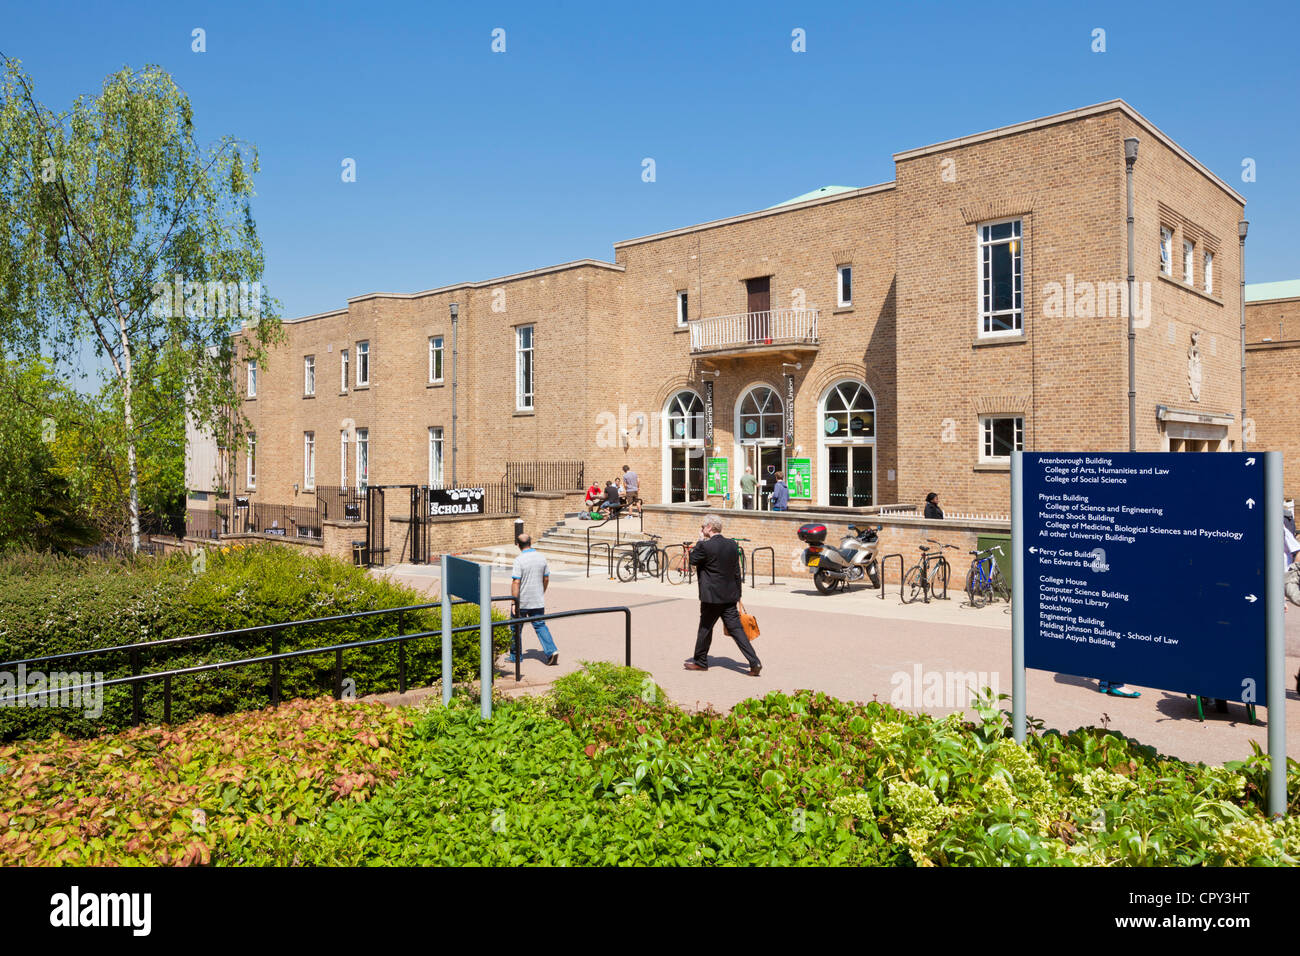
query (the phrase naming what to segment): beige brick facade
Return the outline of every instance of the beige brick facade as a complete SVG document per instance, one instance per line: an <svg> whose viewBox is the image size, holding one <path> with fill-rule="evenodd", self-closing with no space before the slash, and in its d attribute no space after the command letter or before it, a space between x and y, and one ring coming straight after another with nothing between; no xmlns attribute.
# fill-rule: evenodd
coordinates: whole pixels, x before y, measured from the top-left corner
<svg viewBox="0 0 1300 956"><path fill-rule="evenodd" d="M1246 309L1247 416L1255 426L1254 442L1248 443L1248 448L1274 450L1283 452L1284 494L1291 499L1300 498L1300 297L1248 301Z"/></svg>
<svg viewBox="0 0 1300 956"><path fill-rule="evenodd" d="M410 295L370 294L353 299L340 311L285 322L286 340L258 371L258 393L242 407L258 436L255 500L310 506L304 471L304 432L314 432L317 485L357 484L356 430L368 430L371 485L429 483L429 428L442 428L445 482L452 479L452 302L458 303L456 477L459 484L501 479L507 460L583 460L588 480L613 478L625 462L640 474L642 496L652 504L706 497L681 489L666 412L675 395L713 388L713 443L691 442L677 459L727 458L732 497L746 462L811 458L810 508L848 503L844 471L853 461L856 505L918 504L935 489L949 510L1007 514L1009 482L1007 461L982 461L982 415L1018 418L1024 449L1124 450L1128 444L1126 315L1121 298L1126 272L1124 137L1142 141L1135 171L1137 283L1137 439L1139 450L1231 448L1240 445L1239 249L1236 235L1244 200L1122 101L1112 102L896 155L894 182L826 194L737 217L616 243L613 262L583 261ZM1022 281L1018 329L986 335L982 311L982 225L1016 222L1015 256ZM793 375L793 437L743 433L736 410L751 389L767 386L784 402L788 375ZM865 385L872 409L848 414L846 427L827 431L825 403L840 382ZM517 328L533 327L535 395L532 409L517 408ZM443 339L443 380L429 382L428 337ZM1172 277L1160 274L1160 227L1171 229ZM370 384L357 385L358 342L369 343ZM315 356L315 396L304 397L304 356ZM1182 241L1193 242L1193 282L1182 281ZM840 304L840 266L852 267L852 302ZM236 459L235 491L245 493L245 454ZM770 318L754 320L764 281ZM1204 253L1213 252L1213 283L1205 290ZM340 352L349 353L349 385L340 384ZM688 325L678 323L678 293L686 293ZM341 470L341 431L348 434L347 472ZM766 457L755 460L753 442L765 440ZM734 506L713 494L708 507Z"/></svg>

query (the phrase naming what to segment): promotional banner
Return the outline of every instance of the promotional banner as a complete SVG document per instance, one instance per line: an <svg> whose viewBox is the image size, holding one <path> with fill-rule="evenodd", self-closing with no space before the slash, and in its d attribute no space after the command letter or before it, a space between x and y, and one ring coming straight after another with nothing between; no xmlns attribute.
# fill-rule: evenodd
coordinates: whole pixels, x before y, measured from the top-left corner
<svg viewBox="0 0 1300 956"><path fill-rule="evenodd" d="M729 490L729 458L707 458L707 495L726 495Z"/></svg>
<svg viewBox="0 0 1300 956"><path fill-rule="evenodd" d="M1023 453L1023 536L1018 557L1023 569L1025 662L1028 667L1250 703L1265 701L1266 603L1282 595L1269 595L1265 583L1264 472L1262 457L1239 453Z"/></svg>
<svg viewBox="0 0 1300 956"><path fill-rule="evenodd" d="M812 500L811 474L811 458L791 458L786 461L787 472L786 476L790 499Z"/></svg>
<svg viewBox="0 0 1300 956"><path fill-rule="evenodd" d="M458 488L456 489L429 489L429 515L433 517L440 516L485 514L485 490L481 488Z"/></svg>
<svg viewBox="0 0 1300 956"><path fill-rule="evenodd" d="M786 383L785 418L785 444L789 446L794 444L794 376L786 373L785 377Z"/></svg>
<svg viewBox="0 0 1300 956"><path fill-rule="evenodd" d="M714 384L712 380L704 382L705 390L704 429L704 442L706 449L712 449L714 438Z"/></svg>

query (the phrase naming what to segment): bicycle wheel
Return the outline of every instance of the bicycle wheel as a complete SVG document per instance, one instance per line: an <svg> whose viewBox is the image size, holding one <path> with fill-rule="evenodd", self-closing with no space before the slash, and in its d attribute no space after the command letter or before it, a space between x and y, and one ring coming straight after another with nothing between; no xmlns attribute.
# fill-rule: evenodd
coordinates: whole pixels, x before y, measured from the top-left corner
<svg viewBox="0 0 1300 956"><path fill-rule="evenodd" d="M665 576L668 583L673 585L680 584L684 578L685 560L685 556L675 557L666 564L665 572Z"/></svg>
<svg viewBox="0 0 1300 956"><path fill-rule="evenodd" d="M903 584L903 595L902 599L904 603L913 603L924 598L926 590L926 579L920 565L915 565L906 573Z"/></svg>
<svg viewBox="0 0 1300 956"><path fill-rule="evenodd" d="M1010 603L1011 599L1011 589L1010 584L1003 576L996 563L993 566L991 581L991 593L993 598L1000 599Z"/></svg>
<svg viewBox="0 0 1300 956"><path fill-rule="evenodd" d="M617 575L619 580L625 583L632 581L636 575L635 556L632 554L627 554L620 558L617 565Z"/></svg>
<svg viewBox="0 0 1300 956"><path fill-rule="evenodd" d="M985 594L979 583L977 571L979 565L973 564L967 574L965 588L970 606L977 608L984 606L985 602Z"/></svg>
<svg viewBox="0 0 1300 956"><path fill-rule="evenodd" d="M943 598L947 598L948 570L948 563L941 559L934 563L928 573L928 586L932 596L937 598L942 591Z"/></svg>
<svg viewBox="0 0 1300 956"><path fill-rule="evenodd" d="M659 578L660 558L661 553L659 549L648 549L645 555L642 567L643 572L655 578Z"/></svg>

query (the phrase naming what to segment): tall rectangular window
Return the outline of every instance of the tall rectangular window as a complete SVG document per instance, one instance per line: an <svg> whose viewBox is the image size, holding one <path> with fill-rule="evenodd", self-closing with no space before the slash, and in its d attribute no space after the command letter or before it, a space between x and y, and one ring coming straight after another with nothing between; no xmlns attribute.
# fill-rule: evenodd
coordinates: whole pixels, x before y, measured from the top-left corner
<svg viewBox="0 0 1300 956"><path fill-rule="evenodd" d="M340 488L346 488L347 486L349 441L347 429L341 429L340 434Z"/></svg>
<svg viewBox="0 0 1300 956"><path fill-rule="evenodd" d="M1162 273L1172 277L1172 229L1168 227L1161 227L1160 232L1160 268Z"/></svg>
<svg viewBox="0 0 1300 956"><path fill-rule="evenodd" d="M679 327L686 327L689 320L689 299L687 291L681 290L676 293L676 322Z"/></svg>
<svg viewBox="0 0 1300 956"><path fill-rule="evenodd" d="M252 490L256 485L256 450L257 442L255 433L248 435L247 444L247 454L246 487Z"/></svg>
<svg viewBox="0 0 1300 956"><path fill-rule="evenodd" d="M257 359L250 359L247 364L247 397L252 398L256 397L257 391Z"/></svg>
<svg viewBox="0 0 1300 956"><path fill-rule="evenodd" d="M1207 294L1213 292L1213 261L1214 257L1212 252L1206 252L1203 258L1204 290Z"/></svg>
<svg viewBox="0 0 1300 956"><path fill-rule="evenodd" d="M348 391L349 383L349 353L348 349L342 349L340 353L341 369L341 386L340 391L345 394Z"/></svg>
<svg viewBox="0 0 1300 956"><path fill-rule="evenodd" d="M517 375L516 380L516 411L529 411L534 409L534 326L529 325L516 328Z"/></svg>
<svg viewBox="0 0 1300 956"><path fill-rule="evenodd" d="M363 490L368 487L369 467L369 450L368 429L358 428L356 432L356 472L357 488Z"/></svg>
<svg viewBox="0 0 1300 956"><path fill-rule="evenodd" d="M430 336L429 341L429 383L435 383L443 381L443 338L439 336Z"/></svg>
<svg viewBox="0 0 1300 956"><path fill-rule="evenodd" d="M304 435L304 486L307 491L315 488L315 454L314 431L306 431Z"/></svg>
<svg viewBox="0 0 1300 956"><path fill-rule="evenodd" d="M442 427L432 427L428 428L429 436L429 486L441 486L443 482L443 464L444 460L443 431Z"/></svg>
<svg viewBox="0 0 1300 956"><path fill-rule="evenodd" d="M1194 284L1194 244L1190 241L1184 241L1183 245L1184 273L1184 282L1189 285Z"/></svg>
<svg viewBox="0 0 1300 956"><path fill-rule="evenodd" d="M981 287L980 292L980 335L985 336L1017 333L1023 331L1022 274L1021 249L1022 221L1016 220L980 225L978 233Z"/></svg>
<svg viewBox="0 0 1300 956"><path fill-rule="evenodd" d="M980 462L1009 462L1013 451L1023 450L1023 416L988 416L981 419L981 439Z"/></svg>
<svg viewBox="0 0 1300 956"><path fill-rule="evenodd" d="M370 378L369 355L369 345L368 341L363 341L356 344L357 369L356 374L356 384L359 386L368 386Z"/></svg>
<svg viewBox="0 0 1300 956"><path fill-rule="evenodd" d="M850 307L852 303L852 265L842 265L837 267L837 307Z"/></svg>
<svg viewBox="0 0 1300 956"><path fill-rule="evenodd" d="M315 394L315 375L314 356L309 355L304 357L304 395L310 396Z"/></svg>

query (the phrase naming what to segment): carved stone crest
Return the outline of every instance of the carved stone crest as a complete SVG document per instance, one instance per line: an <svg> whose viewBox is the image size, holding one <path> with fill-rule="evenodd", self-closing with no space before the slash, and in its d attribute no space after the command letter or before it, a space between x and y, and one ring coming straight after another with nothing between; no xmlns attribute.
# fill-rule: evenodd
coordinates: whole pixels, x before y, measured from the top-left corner
<svg viewBox="0 0 1300 956"><path fill-rule="evenodd" d="M1203 375L1202 362L1198 345L1200 331L1192 331L1191 336L1191 345L1188 352L1188 379L1191 401L1199 403Z"/></svg>

